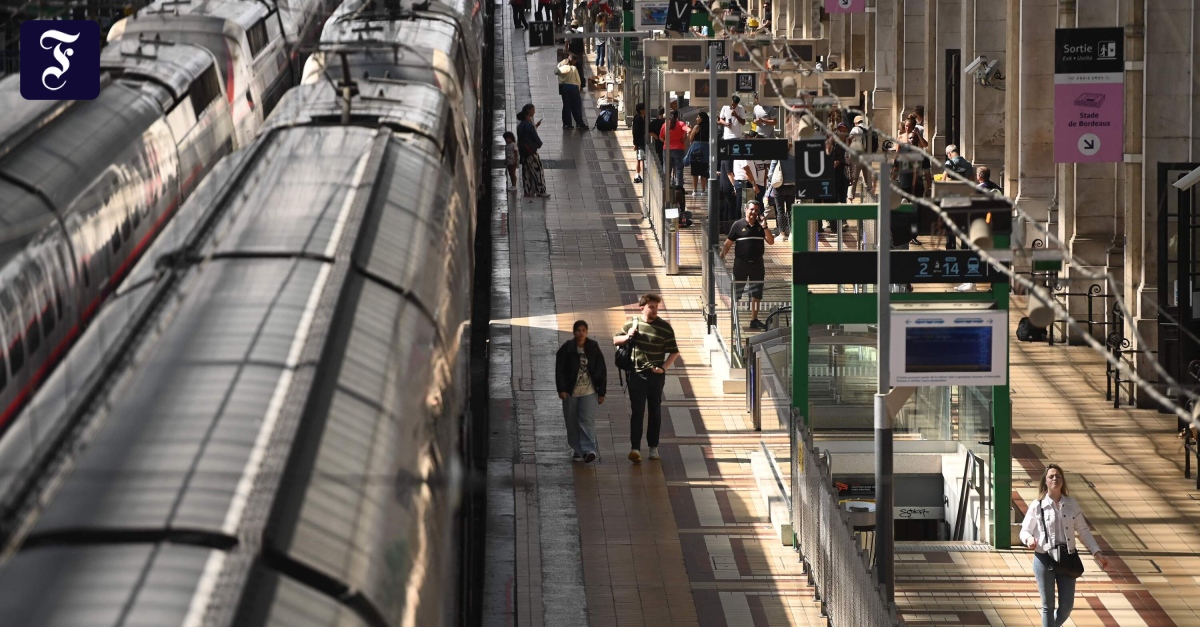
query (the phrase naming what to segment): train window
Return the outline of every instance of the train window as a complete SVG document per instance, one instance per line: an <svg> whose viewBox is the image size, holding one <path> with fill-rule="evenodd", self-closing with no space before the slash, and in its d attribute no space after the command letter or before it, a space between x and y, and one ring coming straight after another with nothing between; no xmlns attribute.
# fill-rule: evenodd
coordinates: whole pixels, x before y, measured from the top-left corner
<svg viewBox="0 0 1200 627"><path fill-rule="evenodd" d="M7 381L7 371L5 364L6 359L4 350L0 347L0 390L2 390L6 387Z"/></svg>
<svg viewBox="0 0 1200 627"><path fill-rule="evenodd" d="M132 233L132 224L129 216L127 214L122 223L121 228L122 239L128 241Z"/></svg>
<svg viewBox="0 0 1200 627"><path fill-rule="evenodd" d="M58 320L61 320L63 316L63 311L62 296L60 291L56 288L54 291L54 298L57 317Z"/></svg>
<svg viewBox="0 0 1200 627"><path fill-rule="evenodd" d="M40 297L41 323L43 333L48 337L55 327L55 308L52 288L49 277L43 270L39 262L31 266L34 288Z"/></svg>
<svg viewBox="0 0 1200 627"><path fill-rule="evenodd" d="M113 233L110 241L112 254L116 254L119 250L122 243L121 235L119 229L115 229Z"/></svg>
<svg viewBox="0 0 1200 627"><path fill-rule="evenodd" d="M11 374L15 375L24 364L24 351L20 336L21 323L19 309L10 289L2 289L0 293L0 309L2 313L4 325L11 335L10 343L8 347L8 354Z"/></svg>
<svg viewBox="0 0 1200 627"><path fill-rule="evenodd" d="M443 163L446 163L451 174L455 173L458 150L458 147L453 126L453 121L447 125L444 141L443 152Z"/></svg>
<svg viewBox="0 0 1200 627"><path fill-rule="evenodd" d="M266 27L265 19L258 22L247 31L247 35L251 57L257 57L259 53L265 48L268 42Z"/></svg>
<svg viewBox="0 0 1200 627"><path fill-rule="evenodd" d="M86 259L81 263L82 269L82 274L85 287L90 287L90 271L89 269L90 259Z"/></svg>
<svg viewBox="0 0 1200 627"><path fill-rule="evenodd" d="M32 293L28 280L23 273L18 273L15 277L13 282L16 289L16 294L22 313L19 317L20 327L24 332L27 348L30 353L36 352L40 346L41 334L39 320L40 307L38 305L36 295Z"/></svg>
<svg viewBox="0 0 1200 627"><path fill-rule="evenodd" d="M215 68L210 66L193 82L189 90L189 94L193 111L197 117L213 102L220 97L220 83Z"/></svg>

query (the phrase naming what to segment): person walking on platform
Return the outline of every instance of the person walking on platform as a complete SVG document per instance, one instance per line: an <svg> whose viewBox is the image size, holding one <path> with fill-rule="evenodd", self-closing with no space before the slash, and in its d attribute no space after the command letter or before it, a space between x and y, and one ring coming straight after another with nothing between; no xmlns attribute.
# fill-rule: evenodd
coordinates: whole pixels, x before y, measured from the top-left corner
<svg viewBox="0 0 1200 627"><path fill-rule="evenodd" d="M687 160L690 164L693 181L693 196L702 196L706 194L709 175L709 149L710 127L708 114L702 111L697 114L696 121L688 135L688 156ZM705 184L699 183L702 178Z"/></svg>
<svg viewBox="0 0 1200 627"><path fill-rule="evenodd" d="M598 457L598 449L594 429L594 422L598 407L605 402L607 372L603 354L597 342L588 338L588 322L578 319L573 326L573 338L562 345L556 354L556 385L562 404L569 445L573 448L573 461L594 462Z"/></svg>
<svg viewBox="0 0 1200 627"><path fill-rule="evenodd" d="M526 0L508 0L513 14L514 28L518 28L527 29L528 25L526 15Z"/></svg>
<svg viewBox="0 0 1200 627"><path fill-rule="evenodd" d="M797 196L797 187L795 169L796 162L789 146L789 154L788 159L773 161L768 178L768 184L773 187L773 200L776 210L776 228L774 235L782 235L784 241L787 241L791 233L791 210ZM774 185L777 180L780 185Z"/></svg>
<svg viewBox="0 0 1200 627"><path fill-rule="evenodd" d="M764 291L765 272L764 257L766 244L774 245L774 236L759 217L763 207L760 201L752 200L745 205L745 218L737 221L732 225L720 254L721 260L725 259L730 248L736 246L733 272L734 286L734 302L739 301L743 293L748 293L750 298L750 316L749 329L766 330L766 324L758 320L759 305Z"/></svg>
<svg viewBox="0 0 1200 627"><path fill-rule="evenodd" d="M678 189L683 189L684 171L683 160L688 148L687 137L690 131L689 127L679 119L679 110L671 110L669 118L669 122L660 128L659 137L665 144L669 142L670 158L673 186ZM667 135L668 131L670 135L668 139Z"/></svg>
<svg viewBox="0 0 1200 627"><path fill-rule="evenodd" d="M640 452L643 428L643 418L648 407L649 419L646 430L646 441L649 447L649 459L654 460L660 459L658 448L661 423L661 402L667 371L679 356L675 335L671 324L657 315L663 299L658 294L647 293L638 298L641 315L627 322L613 340L615 345L622 345L631 341L635 343L632 350L633 370L629 375L628 384L631 407L631 450L627 458L636 465L642 461Z"/></svg>
<svg viewBox="0 0 1200 627"><path fill-rule="evenodd" d="M541 120L534 122L533 118L536 112L535 106L531 103L525 105L518 114L517 139L522 165L522 178L525 197L537 197L548 198L542 165L537 152L543 145L536 129L541 125Z"/></svg>
<svg viewBox="0 0 1200 627"><path fill-rule="evenodd" d="M1040 611L1043 627L1059 627L1065 624L1073 610L1077 573L1067 573L1072 562L1078 562L1076 551L1076 533L1102 569L1107 571L1109 563L1090 531L1077 502L1070 496L1064 472L1057 464L1048 464L1041 478L1037 500L1030 504L1021 527L1020 538L1024 545L1034 550L1033 569L1040 595ZM1057 610L1054 602L1057 587ZM1076 563L1074 567L1081 569L1081 563Z"/></svg>
<svg viewBox="0 0 1200 627"><path fill-rule="evenodd" d="M643 167L645 158L646 124L644 103L638 103L635 108L635 115L632 122L632 129L633 145L635 149L636 157L636 176L633 182L636 184L642 182Z"/></svg>
<svg viewBox="0 0 1200 627"><path fill-rule="evenodd" d="M556 70L559 80L559 90L563 103L562 117L564 130L569 130L576 127L580 130L585 131L589 129L583 118L580 74L578 68L580 61L574 54L569 54L564 60L560 62ZM574 117L574 126L571 124Z"/></svg>

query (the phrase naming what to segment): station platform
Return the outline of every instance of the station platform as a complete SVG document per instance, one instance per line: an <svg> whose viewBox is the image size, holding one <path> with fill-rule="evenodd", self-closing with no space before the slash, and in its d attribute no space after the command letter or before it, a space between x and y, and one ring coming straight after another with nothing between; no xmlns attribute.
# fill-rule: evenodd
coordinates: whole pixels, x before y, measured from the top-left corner
<svg viewBox="0 0 1200 627"><path fill-rule="evenodd" d="M512 29L510 7L498 5L497 74L504 82L503 121L496 130L515 130L515 113L526 101L537 105L550 199L527 199L505 189L504 169L493 169L495 254L490 362L491 425L485 626L591 626L690 625L724 627L826 624L795 551L780 542L768 519L752 475L750 455L763 445L787 450L787 432L753 429L743 395L723 395L704 361L700 227L682 231L680 275L666 276L653 234L641 215L630 132L624 127L613 133L561 129L553 48L528 50L526 31ZM1194 480L1184 479L1174 416L1144 410L1114 409L1104 398L1104 363L1087 348L1013 343L1010 351L1014 410L1014 498L1023 512L1046 462L1061 463L1097 537L1117 566L1103 574L1089 558L1078 591L1072 625L1200 625L1200 506ZM553 377L554 352L569 337L573 320L585 319L611 361L610 336L635 313L637 296L651 290L665 297L662 314L676 329L682 354L666 383L660 461L628 462L629 405L610 363L607 399L596 419L601 459L595 464L572 463ZM972 542L898 545L896 601L907 625L1039 625L1036 587L1027 550L998 551ZM771 252L772 275L789 276L790 247L777 244ZM596 109L591 94L585 96L585 118L592 124Z"/></svg>

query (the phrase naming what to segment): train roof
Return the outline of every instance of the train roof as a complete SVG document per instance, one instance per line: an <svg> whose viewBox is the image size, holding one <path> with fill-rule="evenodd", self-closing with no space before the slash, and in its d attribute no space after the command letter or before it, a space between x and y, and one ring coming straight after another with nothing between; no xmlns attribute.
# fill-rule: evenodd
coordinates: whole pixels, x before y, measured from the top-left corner
<svg viewBox="0 0 1200 627"><path fill-rule="evenodd" d="M452 506L444 488L424 489L454 449L446 449L458 426L439 417L462 411L461 399L440 396L469 306L473 206L453 183L436 146L423 137L349 126L282 129L262 136L235 168L211 176L187 203L222 203L219 233L198 251L206 266L187 270L150 326L88 409L98 420L72 458L15 557L0 570L0 615L25 627L67 624L118 625L136 615L138 624L180 624L196 610L240 614L225 624L327 625L351 607L369 607L390 624L429 624L445 594L396 594L411 579L421 588L448 574L446 547L412 530L444 526ZM259 551L276 558L269 568L256 559ZM355 591L351 604L337 595L341 590ZM319 593L298 583L328 585Z"/></svg>
<svg viewBox="0 0 1200 627"><path fill-rule="evenodd" d="M171 101L162 103L165 111L187 93L192 83L200 77L206 70L215 65L215 59L209 51L197 45L164 41L156 37L155 39L123 39L112 43L103 50L101 58L102 69L119 78L133 78L147 80L159 85L170 92Z"/></svg>
<svg viewBox="0 0 1200 627"><path fill-rule="evenodd" d="M426 29L439 30L432 19L442 15L456 22L461 33L449 33L451 38L462 40L468 50L474 50L470 44L480 36L481 18L478 0L441 0L424 2L379 0L347 0L332 13L322 33L322 42L351 41L361 38L400 42L417 46L428 47L449 52L453 49L439 38L420 42Z"/></svg>
<svg viewBox="0 0 1200 627"><path fill-rule="evenodd" d="M351 99L350 110L352 125L387 126L397 131L418 133L432 139L440 147L450 119L446 95L429 82L415 82L385 78L381 69L374 78L369 76L355 80L359 93ZM327 80L299 86L287 93L264 125L263 131L281 127L341 123L345 103L334 85ZM354 65L357 71L371 71L359 65ZM431 72L426 65L424 73Z"/></svg>
<svg viewBox="0 0 1200 627"><path fill-rule="evenodd" d="M250 2L238 0L156 0L125 21L124 32L154 31L162 28L163 23L170 24L169 30L186 30L197 23L207 21L230 22L248 30L264 17L270 14L272 7L262 2Z"/></svg>

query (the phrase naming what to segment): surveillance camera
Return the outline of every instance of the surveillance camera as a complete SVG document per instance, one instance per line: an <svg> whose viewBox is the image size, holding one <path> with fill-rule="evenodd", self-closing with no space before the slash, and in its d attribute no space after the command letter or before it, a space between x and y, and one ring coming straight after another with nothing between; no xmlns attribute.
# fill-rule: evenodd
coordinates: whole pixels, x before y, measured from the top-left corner
<svg viewBox="0 0 1200 627"><path fill-rule="evenodd" d="M988 62L988 58L984 55L979 56L967 66L964 69L964 73L969 75L970 74Z"/></svg>
<svg viewBox="0 0 1200 627"><path fill-rule="evenodd" d="M1000 60L992 60L987 64L985 69L981 71L981 82L988 83L993 80L1002 80L999 68Z"/></svg>
<svg viewBox="0 0 1200 627"><path fill-rule="evenodd" d="M1197 168L1173 183L1171 184L1179 190L1187 191L1196 185L1200 180L1200 168Z"/></svg>

